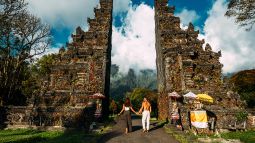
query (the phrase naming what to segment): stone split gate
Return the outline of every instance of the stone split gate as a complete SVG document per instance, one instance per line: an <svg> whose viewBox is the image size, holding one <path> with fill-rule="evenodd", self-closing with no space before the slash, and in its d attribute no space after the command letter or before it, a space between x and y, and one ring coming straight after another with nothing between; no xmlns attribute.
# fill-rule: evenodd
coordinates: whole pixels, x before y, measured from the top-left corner
<svg viewBox="0 0 255 143"><path fill-rule="evenodd" d="M110 75L111 58L112 16L113 0L100 0L100 6L94 9L95 19L88 18L89 30L85 32L79 26L76 30L76 34L72 35L73 43L67 43L66 48L60 48L57 59L54 64L49 80L45 82L45 86L42 90L41 95L30 100L31 105L26 107L8 107L7 112L7 123L9 127L22 126L52 126L75 127L82 127L87 128L93 118L92 118L95 108L88 103L95 102L87 96L97 93L101 93L107 97L103 100L102 107L104 116L108 116ZM167 93L174 91L178 92L182 94L191 91L195 93L205 92L212 96L215 100L215 104L207 108L217 115L219 128L223 128L227 119L225 115L229 114L232 118L234 112L242 106L238 96L232 92L228 92L227 88L222 81L221 73L222 65L219 61L222 52L214 52L208 43L203 49L205 41L198 39L199 31L194 31L194 26L190 23L186 30L180 29L180 18L174 16L174 7L167 7L168 0L155 0L155 14L156 56L159 102L159 118L164 119L169 117L169 105ZM183 106L181 110L185 111L187 107ZM187 121L183 118L184 123Z"/></svg>

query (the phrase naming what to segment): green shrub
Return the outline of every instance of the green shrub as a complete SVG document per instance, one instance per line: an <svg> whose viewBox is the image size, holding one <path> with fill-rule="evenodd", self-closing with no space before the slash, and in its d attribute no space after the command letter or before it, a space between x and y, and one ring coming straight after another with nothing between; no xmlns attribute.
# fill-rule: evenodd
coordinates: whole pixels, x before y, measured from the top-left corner
<svg viewBox="0 0 255 143"><path fill-rule="evenodd" d="M247 120L248 116L248 113L245 111L239 111L241 112L237 112L235 115L235 116L237 120L238 121L242 121L240 122Z"/></svg>

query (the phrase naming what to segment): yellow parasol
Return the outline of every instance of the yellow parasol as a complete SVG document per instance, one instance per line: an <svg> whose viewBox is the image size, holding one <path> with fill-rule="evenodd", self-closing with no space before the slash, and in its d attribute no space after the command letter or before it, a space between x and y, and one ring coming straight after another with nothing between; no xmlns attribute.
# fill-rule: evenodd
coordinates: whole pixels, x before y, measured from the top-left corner
<svg viewBox="0 0 255 143"><path fill-rule="evenodd" d="M206 94L197 94L197 99L201 101L210 102L208 103L213 103L213 98L210 96Z"/></svg>

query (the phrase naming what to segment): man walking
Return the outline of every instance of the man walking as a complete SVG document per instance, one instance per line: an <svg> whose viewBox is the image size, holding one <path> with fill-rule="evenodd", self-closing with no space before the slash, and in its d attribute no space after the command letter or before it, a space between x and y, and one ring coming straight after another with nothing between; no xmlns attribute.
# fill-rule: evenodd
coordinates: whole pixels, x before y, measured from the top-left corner
<svg viewBox="0 0 255 143"><path fill-rule="evenodd" d="M142 107L140 108L139 113L140 115L142 112L142 120L143 132L147 132L149 131L150 121L151 105L147 99L148 98L144 98L142 103Z"/></svg>

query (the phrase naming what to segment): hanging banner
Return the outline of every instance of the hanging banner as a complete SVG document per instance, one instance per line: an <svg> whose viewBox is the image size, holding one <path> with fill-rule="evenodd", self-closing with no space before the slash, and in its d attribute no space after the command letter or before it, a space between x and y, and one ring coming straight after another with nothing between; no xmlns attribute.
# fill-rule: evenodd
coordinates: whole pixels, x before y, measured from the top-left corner
<svg viewBox="0 0 255 143"><path fill-rule="evenodd" d="M208 123L206 111L201 110L199 111L191 111L190 114L191 123L194 127L199 128L206 128L208 127Z"/></svg>

